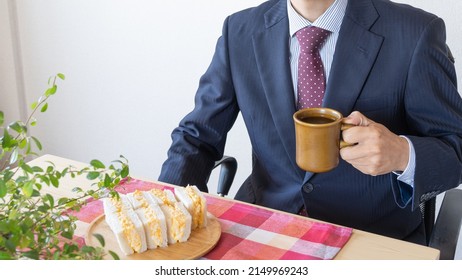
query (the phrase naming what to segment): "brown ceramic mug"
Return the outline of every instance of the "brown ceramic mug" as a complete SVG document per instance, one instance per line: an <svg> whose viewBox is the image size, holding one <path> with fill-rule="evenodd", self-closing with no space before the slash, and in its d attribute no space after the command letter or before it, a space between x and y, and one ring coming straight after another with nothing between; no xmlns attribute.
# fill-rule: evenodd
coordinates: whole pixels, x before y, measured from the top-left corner
<svg viewBox="0 0 462 280"><path fill-rule="evenodd" d="M296 145L296 161L299 167L304 170L309 172L318 173L330 171L338 165L339 161L339 149L344 147L354 145L346 142L341 139L341 131L352 127L352 125L342 124L343 117L341 113L335 110L328 108L309 108L297 111L293 116L295 125Z"/></svg>

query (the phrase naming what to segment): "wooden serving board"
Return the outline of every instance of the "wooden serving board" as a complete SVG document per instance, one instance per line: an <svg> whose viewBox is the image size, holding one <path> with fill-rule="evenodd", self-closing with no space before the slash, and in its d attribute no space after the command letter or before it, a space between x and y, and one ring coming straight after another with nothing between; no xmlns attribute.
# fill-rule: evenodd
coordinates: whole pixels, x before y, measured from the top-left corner
<svg viewBox="0 0 462 280"><path fill-rule="evenodd" d="M208 212L208 222L207 227L200 229L192 230L188 241L182 243L170 244L167 247L148 250L142 253L136 253L129 255L125 255L120 249L115 236L105 220L105 216L104 214L95 219L90 225L85 236L85 241L87 245L96 247L101 246L97 239L92 235L96 233L101 234L104 238L106 251L110 250L116 253L121 259L132 260L169 260L192 259L198 259L206 254L214 248L221 236L221 226L218 220ZM105 257L108 259L113 259L109 254Z"/></svg>

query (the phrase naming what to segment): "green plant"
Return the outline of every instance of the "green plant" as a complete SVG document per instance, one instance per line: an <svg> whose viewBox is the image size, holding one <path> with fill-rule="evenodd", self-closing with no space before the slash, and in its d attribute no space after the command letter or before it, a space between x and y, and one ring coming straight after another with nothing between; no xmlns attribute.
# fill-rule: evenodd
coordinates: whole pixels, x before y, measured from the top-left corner
<svg viewBox="0 0 462 280"><path fill-rule="evenodd" d="M46 112L48 108L48 99L58 91L57 79L64 80L65 76L60 73L48 80L49 87L39 99L31 105L32 112L26 121L16 121L4 126L5 118L4 113L0 111L0 128L3 133L0 139L0 259L19 259L23 258L38 259L101 259L106 253L102 247L80 246L73 240L76 218L71 213L80 209L89 198L97 199L103 196L118 196L114 188L119 184L121 180L129 176L129 170L128 161L122 156L107 167L99 160L95 159L91 161L89 166L79 170L71 165L62 170L58 170L52 162L46 168L28 165L28 159L36 155L35 149L42 150L42 145L37 138L29 134L29 127L38 124L35 115L38 111ZM80 188L74 188L75 197L66 197L57 199L46 192L47 188L59 188L61 179L65 176L85 176L94 182L94 188L85 191ZM100 243L104 248L104 237L96 236ZM119 258L116 254L109 251L113 258Z"/></svg>

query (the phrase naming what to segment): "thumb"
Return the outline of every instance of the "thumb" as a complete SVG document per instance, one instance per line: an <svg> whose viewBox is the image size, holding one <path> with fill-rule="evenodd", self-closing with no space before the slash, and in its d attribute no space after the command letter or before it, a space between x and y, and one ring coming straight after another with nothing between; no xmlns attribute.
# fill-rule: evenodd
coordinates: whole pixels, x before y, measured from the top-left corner
<svg viewBox="0 0 462 280"><path fill-rule="evenodd" d="M361 113L359 111L355 111L341 121L346 124L351 124L357 126L367 126L375 122L369 119Z"/></svg>

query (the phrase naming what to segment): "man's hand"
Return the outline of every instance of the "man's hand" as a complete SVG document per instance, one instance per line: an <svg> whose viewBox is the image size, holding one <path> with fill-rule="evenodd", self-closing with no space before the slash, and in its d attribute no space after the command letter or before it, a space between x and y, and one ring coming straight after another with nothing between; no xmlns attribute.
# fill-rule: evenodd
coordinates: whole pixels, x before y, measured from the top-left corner
<svg viewBox="0 0 462 280"><path fill-rule="evenodd" d="M357 143L356 145L343 148L340 150L340 154L343 159L351 164L357 169L362 172L373 176L385 174L394 171L404 171L407 166L409 157L409 145L406 139L395 134L390 131L384 126L369 119L360 113L356 111L351 113L348 117L344 118L343 123L357 125L342 132L343 140L349 143Z"/></svg>

